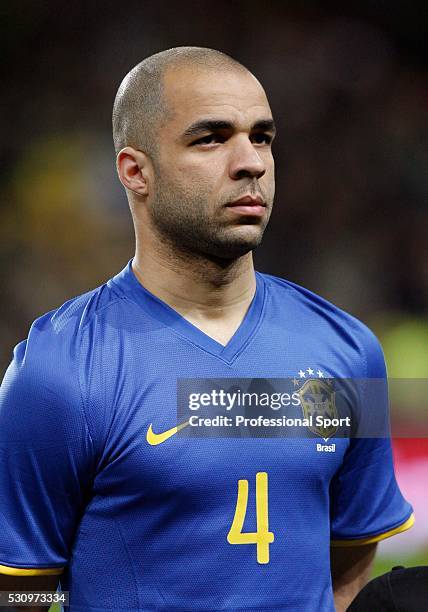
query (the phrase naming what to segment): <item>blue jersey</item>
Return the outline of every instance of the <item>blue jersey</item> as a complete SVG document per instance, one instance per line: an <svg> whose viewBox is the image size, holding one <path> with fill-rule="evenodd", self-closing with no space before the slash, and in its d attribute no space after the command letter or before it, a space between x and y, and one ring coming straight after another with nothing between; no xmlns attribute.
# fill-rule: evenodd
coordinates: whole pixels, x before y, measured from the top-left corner
<svg viewBox="0 0 428 612"><path fill-rule="evenodd" d="M378 341L362 323L304 288L275 277L256 272L257 291L240 327L225 347L207 335L138 283L130 264L102 287L70 301L33 322L27 340L18 344L3 383L0 408L0 573L20 575L59 573L62 590L70 590L71 612L130 611L241 611L334 612L330 570L329 545L352 545L376 541L411 526L413 509L402 497L394 477L389 439L335 439L334 452L319 452L320 436L293 439L277 437L184 437L177 433L177 381L182 379L223 378L253 379L295 377L385 378L385 364Z"/></svg>

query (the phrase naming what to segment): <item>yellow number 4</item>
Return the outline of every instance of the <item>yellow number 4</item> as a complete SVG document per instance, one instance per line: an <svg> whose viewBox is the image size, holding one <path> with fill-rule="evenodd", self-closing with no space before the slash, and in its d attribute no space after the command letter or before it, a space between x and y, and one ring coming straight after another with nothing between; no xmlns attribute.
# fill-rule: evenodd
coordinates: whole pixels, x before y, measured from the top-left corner
<svg viewBox="0 0 428 612"><path fill-rule="evenodd" d="M269 544L274 541L274 534L269 532L268 521L268 476L266 472L258 472L256 475L256 508L257 532L242 532L245 517L247 509L248 497L248 480L238 480L238 492L235 513L231 528L227 536L227 541L231 544L257 544L257 561L260 565L269 563Z"/></svg>

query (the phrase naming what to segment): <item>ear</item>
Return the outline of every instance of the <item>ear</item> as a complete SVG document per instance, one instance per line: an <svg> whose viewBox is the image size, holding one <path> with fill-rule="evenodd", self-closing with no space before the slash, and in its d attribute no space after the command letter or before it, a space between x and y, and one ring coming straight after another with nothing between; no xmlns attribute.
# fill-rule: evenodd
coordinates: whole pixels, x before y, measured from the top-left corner
<svg viewBox="0 0 428 612"><path fill-rule="evenodd" d="M149 188L151 172L150 173L151 165L150 158L143 152L128 146L120 151L117 155L116 162L117 172L120 180L124 187L138 195L143 196L147 196L149 192Z"/></svg>

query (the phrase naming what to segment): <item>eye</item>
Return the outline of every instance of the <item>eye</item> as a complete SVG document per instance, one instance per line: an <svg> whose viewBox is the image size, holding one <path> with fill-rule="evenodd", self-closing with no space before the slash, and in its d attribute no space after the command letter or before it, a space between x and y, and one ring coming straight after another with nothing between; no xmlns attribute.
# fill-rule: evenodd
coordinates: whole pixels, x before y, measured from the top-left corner
<svg viewBox="0 0 428 612"><path fill-rule="evenodd" d="M256 133L251 136L251 141L256 144L263 145L267 144L271 144L273 139L271 135L263 133Z"/></svg>
<svg viewBox="0 0 428 612"><path fill-rule="evenodd" d="M205 136L198 139L191 144L194 145L208 145L225 142L225 138L221 136L218 134L210 134Z"/></svg>

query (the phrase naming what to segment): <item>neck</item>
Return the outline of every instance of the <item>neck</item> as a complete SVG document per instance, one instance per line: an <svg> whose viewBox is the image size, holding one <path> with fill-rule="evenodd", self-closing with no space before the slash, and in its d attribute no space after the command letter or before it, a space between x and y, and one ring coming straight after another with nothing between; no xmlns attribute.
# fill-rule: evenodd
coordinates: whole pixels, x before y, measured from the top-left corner
<svg viewBox="0 0 428 612"><path fill-rule="evenodd" d="M137 240L137 247L132 266L135 274L145 288L181 313L198 314L208 317L226 313L249 305L255 293L256 284L252 253L250 252L243 256L232 260L224 260L174 251L159 243L156 248L146 248L153 245L144 244L144 248L140 248Z"/></svg>

